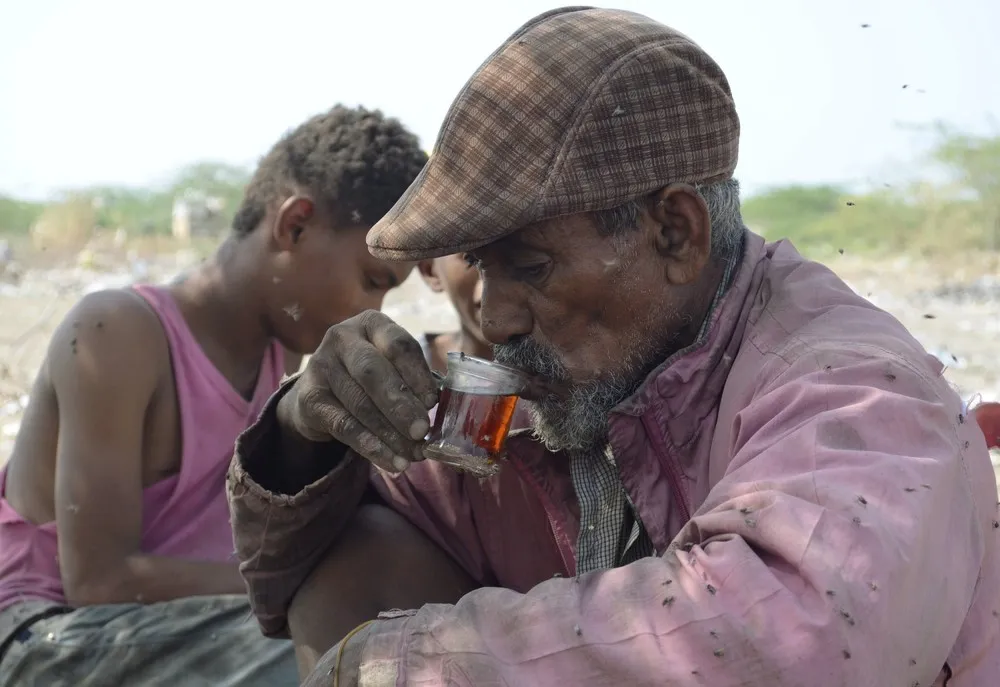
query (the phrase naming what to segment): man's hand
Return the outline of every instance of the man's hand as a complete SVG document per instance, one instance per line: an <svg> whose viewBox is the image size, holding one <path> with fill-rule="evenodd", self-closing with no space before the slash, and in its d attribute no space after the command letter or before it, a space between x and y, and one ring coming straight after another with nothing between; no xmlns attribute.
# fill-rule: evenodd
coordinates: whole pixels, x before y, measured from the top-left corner
<svg viewBox="0 0 1000 687"><path fill-rule="evenodd" d="M311 356L302 375L279 403L277 410L278 420L284 428L312 442L338 441L379 467L392 472L403 471L411 461L422 459L421 444L429 428L428 411L437 404L438 388L418 342L401 327L379 311L367 311L329 329L316 353Z"/></svg>

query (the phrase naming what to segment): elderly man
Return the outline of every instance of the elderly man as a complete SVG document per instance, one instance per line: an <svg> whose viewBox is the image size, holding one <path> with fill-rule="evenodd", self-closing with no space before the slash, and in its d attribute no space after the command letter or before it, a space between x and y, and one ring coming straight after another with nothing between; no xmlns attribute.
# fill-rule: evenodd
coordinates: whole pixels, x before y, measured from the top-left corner
<svg viewBox="0 0 1000 687"><path fill-rule="evenodd" d="M428 166L367 239L374 256L411 261L463 251L483 275L481 325L499 360L549 380L548 390L533 396L534 433L508 441L509 462L498 476L481 481L418 458L437 390L418 343L385 316L370 312L332 328L300 379L282 388L240 444L229 482L237 544L257 617L267 635L285 634L322 655L308 684L374 685L910 685L995 686L1000 680L1000 563L995 485L982 436L930 357L896 320L859 297L826 268L806 260L785 242L767 245L743 226L734 179L740 126L727 80L714 61L684 35L635 13L569 7L539 16L518 30L477 71L451 106ZM375 576L360 559L355 577L345 573L343 544L362 531L406 542L405 526L420 533L398 567ZM409 522L355 529L358 504L376 500ZM368 594L370 607L392 609L349 633L339 612Z"/></svg>

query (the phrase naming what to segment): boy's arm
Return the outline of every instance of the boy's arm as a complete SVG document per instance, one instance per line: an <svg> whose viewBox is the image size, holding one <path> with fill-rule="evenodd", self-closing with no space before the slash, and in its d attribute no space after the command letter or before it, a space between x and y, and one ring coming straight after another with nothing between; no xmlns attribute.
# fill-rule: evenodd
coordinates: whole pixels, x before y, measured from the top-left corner
<svg viewBox="0 0 1000 687"><path fill-rule="evenodd" d="M60 570L68 602L76 606L136 602L150 603L189 596L246 592L235 564L199 562L144 555L140 550L142 527L143 432L150 406L161 379L169 352L161 328L154 314L130 293L109 291L88 295L68 315L53 336L48 355L49 372L59 408L59 431L56 464L55 502Z"/></svg>

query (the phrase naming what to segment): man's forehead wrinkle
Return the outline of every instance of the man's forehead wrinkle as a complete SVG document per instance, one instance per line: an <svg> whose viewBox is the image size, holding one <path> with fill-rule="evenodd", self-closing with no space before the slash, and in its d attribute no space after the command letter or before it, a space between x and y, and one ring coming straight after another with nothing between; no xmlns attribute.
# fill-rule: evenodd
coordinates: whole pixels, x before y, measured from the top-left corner
<svg viewBox="0 0 1000 687"><path fill-rule="evenodd" d="M596 235L596 226L589 217L579 213L553 218L530 224L498 240L466 253L484 264L503 262L517 256L520 253L537 254L541 253L553 256L563 256L575 250L580 238L591 238ZM594 235L586 234L592 230Z"/></svg>
<svg viewBox="0 0 1000 687"><path fill-rule="evenodd" d="M573 232L571 216L554 218L528 225L511 235L508 239L514 241L514 245L521 248L536 249L547 249L556 247L570 237Z"/></svg>
<svg viewBox="0 0 1000 687"><path fill-rule="evenodd" d="M527 250L536 250L542 247L541 237L534 228L526 228L493 243L487 245L482 248L472 252L475 257L481 259L501 260L520 251Z"/></svg>

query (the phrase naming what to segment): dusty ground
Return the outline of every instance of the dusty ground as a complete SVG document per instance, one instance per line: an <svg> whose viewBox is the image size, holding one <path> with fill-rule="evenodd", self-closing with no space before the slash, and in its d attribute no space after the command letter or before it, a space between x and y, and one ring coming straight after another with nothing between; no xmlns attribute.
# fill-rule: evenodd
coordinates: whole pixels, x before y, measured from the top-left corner
<svg viewBox="0 0 1000 687"><path fill-rule="evenodd" d="M980 395L984 400L1000 400L1000 263L995 256L975 256L961 260L928 262L900 259L893 261L869 261L849 256L837 256L828 263L857 291L899 318L923 344L949 367L946 374L966 400ZM135 280L164 281L199 259L195 251L164 251L143 259L121 255L115 258L86 255L73 266L25 269L18 284L0 282L0 465L4 462L12 446L33 377L45 353L48 337L68 309L80 296L91 290L123 285ZM385 312L414 332L453 326L453 315L447 302L426 289L416 274L386 299Z"/></svg>

